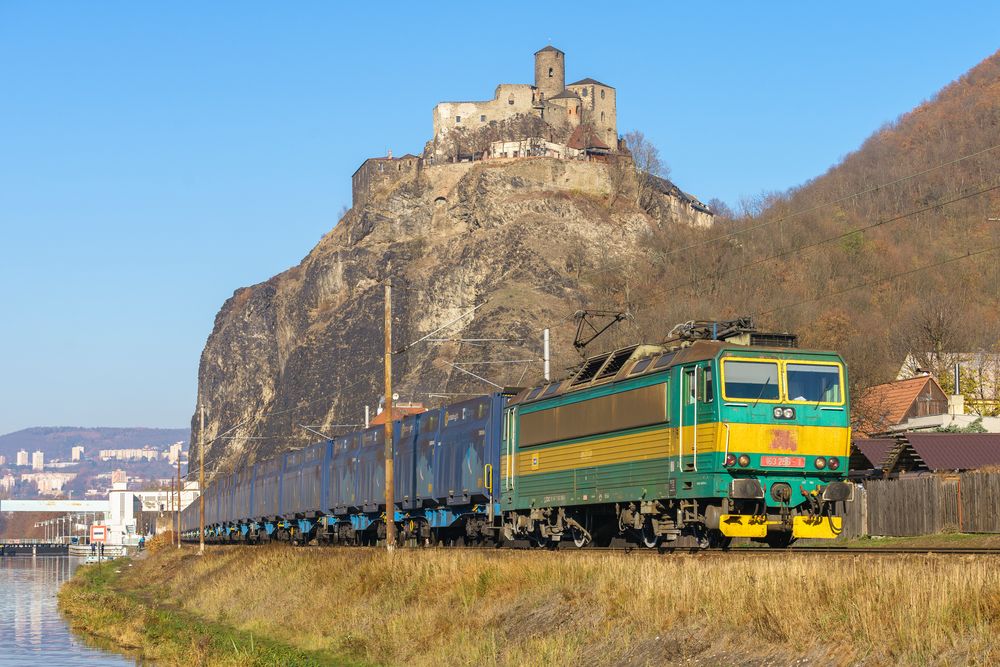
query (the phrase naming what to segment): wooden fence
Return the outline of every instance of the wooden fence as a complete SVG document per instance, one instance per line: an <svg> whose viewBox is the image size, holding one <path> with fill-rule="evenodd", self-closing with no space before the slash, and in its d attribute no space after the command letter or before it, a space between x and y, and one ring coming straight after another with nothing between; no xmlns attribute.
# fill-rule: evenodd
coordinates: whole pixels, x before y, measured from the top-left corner
<svg viewBox="0 0 1000 667"><path fill-rule="evenodd" d="M844 514L844 536L913 536L952 531L972 533L1000 533L1000 473L970 472L950 475L930 475L889 480L876 480L865 482L855 495L855 502L847 504Z"/></svg>

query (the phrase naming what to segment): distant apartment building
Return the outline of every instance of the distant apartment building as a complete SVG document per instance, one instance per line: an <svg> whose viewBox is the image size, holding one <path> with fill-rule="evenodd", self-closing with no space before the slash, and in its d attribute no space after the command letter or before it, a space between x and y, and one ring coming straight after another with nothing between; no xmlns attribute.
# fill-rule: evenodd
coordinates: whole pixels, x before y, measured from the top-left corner
<svg viewBox="0 0 1000 667"><path fill-rule="evenodd" d="M8 492L12 490L17 482L16 478L9 473L0 478L0 491L4 491Z"/></svg>
<svg viewBox="0 0 1000 667"><path fill-rule="evenodd" d="M44 452L39 450L32 453L31 464L33 470L38 471L42 471L44 468Z"/></svg>
<svg viewBox="0 0 1000 667"><path fill-rule="evenodd" d="M98 456L101 461L107 461L111 460L122 461L155 461L159 455L159 451L152 447L148 446L143 448L113 449L100 450Z"/></svg>
<svg viewBox="0 0 1000 667"><path fill-rule="evenodd" d="M82 445L78 445L73 447L71 451L71 458L73 462L81 461L83 457L85 449Z"/></svg>
<svg viewBox="0 0 1000 667"><path fill-rule="evenodd" d="M182 457L184 442L178 442L169 446L166 456L168 461L171 465L176 465L178 461Z"/></svg>
<svg viewBox="0 0 1000 667"><path fill-rule="evenodd" d="M0 455L0 466L5 465L7 462L6 457L2 455Z"/></svg>
<svg viewBox="0 0 1000 667"><path fill-rule="evenodd" d="M27 450L18 450L16 460L16 465L21 466L25 466L29 465L29 456Z"/></svg>
<svg viewBox="0 0 1000 667"><path fill-rule="evenodd" d="M26 481L35 485L38 493L41 495L55 495L61 493L65 484L77 477L76 473L63 473L41 472L39 473L29 473L21 475L21 480Z"/></svg>

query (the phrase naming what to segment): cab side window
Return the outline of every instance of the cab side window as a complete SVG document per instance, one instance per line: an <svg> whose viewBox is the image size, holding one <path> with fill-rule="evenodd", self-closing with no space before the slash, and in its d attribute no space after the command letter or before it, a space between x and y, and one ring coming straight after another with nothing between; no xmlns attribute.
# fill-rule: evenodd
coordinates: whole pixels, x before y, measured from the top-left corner
<svg viewBox="0 0 1000 667"><path fill-rule="evenodd" d="M708 366L701 369L702 373L700 390L699 395L700 400L704 403L712 403L714 399L713 378L713 374L712 367Z"/></svg>

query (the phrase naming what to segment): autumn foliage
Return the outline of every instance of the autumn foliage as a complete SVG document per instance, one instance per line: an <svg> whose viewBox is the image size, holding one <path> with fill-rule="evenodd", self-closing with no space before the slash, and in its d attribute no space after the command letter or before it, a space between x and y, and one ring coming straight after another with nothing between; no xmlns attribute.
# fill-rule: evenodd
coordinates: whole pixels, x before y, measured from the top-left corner
<svg viewBox="0 0 1000 667"><path fill-rule="evenodd" d="M998 291L1000 284L1000 220L1000 185L1000 51L918 107L879 129L856 151L821 176L787 192L763 194L734 212L718 205L715 225L709 230L666 225L652 227L647 259L620 267L611 262L583 274L590 287L594 307L626 308L636 319L614 335L623 340L654 339L678 322L695 318L714 319L753 314L762 328L798 332L803 346L841 350L850 364L854 388L893 379L908 352L996 351L998 338Z"/></svg>

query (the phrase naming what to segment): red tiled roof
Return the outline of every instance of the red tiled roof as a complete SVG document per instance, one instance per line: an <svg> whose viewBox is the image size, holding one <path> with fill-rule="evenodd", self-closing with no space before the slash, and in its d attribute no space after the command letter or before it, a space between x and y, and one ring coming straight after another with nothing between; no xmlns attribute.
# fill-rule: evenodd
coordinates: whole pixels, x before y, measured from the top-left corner
<svg viewBox="0 0 1000 667"><path fill-rule="evenodd" d="M393 420L397 420L409 415L418 414L426 411L426 407L419 406L395 406L392 408ZM377 415L370 421L370 425L385 424L388 412L383 409L383 412Z"/></svg>
<svg viewBox="0 0 1000 667"><path fill-rule="evenodd" d="M885 430L885 427L901 423L914 402L931 382L936 383L931 375L922 375L916 377L872 386L862 391L858 400L858 411L862 417L859 428L862 433L877 433Z"/></svg>
<svg viewBox="0 0 1000 667"><path fill-rule="evenodd" d="M590 148L594 148L606 150L610 150L610 147L601 140L591 126L587 125L580 125L573 132L567 144L569 147L580 150L584 150Z"/></svg>
<svg viewBox="0 0 1000 667"><path fill-rule="evenodd" d="M855 447L870 463L872 468L882 468L886 462L887 457L896 444L896 440L892 439L875 439L855 438L852 443Z"/></svg>
<svg viewBox="0 0 1000 667"><path fill-rule="evenodd" d="M931 471L958 470L968 470L991 466L1000 466L1000 434L991 433L969 434L943 433L911 433L906 436L909 445Z"/></svg>

